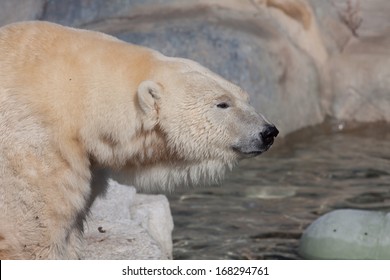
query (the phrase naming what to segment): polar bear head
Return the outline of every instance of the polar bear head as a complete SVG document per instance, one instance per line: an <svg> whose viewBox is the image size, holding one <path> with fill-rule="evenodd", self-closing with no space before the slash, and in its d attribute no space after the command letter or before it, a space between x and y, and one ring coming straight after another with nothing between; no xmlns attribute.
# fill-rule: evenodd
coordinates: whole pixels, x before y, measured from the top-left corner
<svg viewBox="0 0 390 280"><path fill-rule="evenodd" d="M239 159L257 156L269 149L278 133L278 129L252 108L248 102L248 94L238 87L195 62L190 60L174 58L165 58L157 64L150 79L142 81L139 85L136 96L137 109L144 135L142 142L141 154L137 156L138 163L130 162L127 166L127 172L131 171L134 181L130 182L147 188L166 185L169 189L176 185L189 185L218 180L222 177L226 168L231 168Z"/></svg>

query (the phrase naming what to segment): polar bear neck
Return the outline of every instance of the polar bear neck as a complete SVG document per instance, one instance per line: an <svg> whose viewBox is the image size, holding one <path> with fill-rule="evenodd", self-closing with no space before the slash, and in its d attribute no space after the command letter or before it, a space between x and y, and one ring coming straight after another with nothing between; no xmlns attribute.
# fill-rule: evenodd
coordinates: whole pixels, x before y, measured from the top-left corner
<svg viewBox="0 0 390 280"><path fill-rule="evenodd" d="M195 162L172 162L166 163L162 162L149 165L139 166L126 166L126 168L119 171L114 171L111 175L112 178L122 184L134 185L139 190L149 192L172 192L178 187L192 187L198 185L203 185L213 183L219 183L223 178L227 170L233 168L232 164L226 164L220 161L208 160L209 161Z"/></svg>
<svg viewBox="0 0 390 280"><path fill-rule="evenodd" d="M117 168L111 175L112 178L123 184L128 184L136 186L140 190L149 192L162 191L173 191L177 187L203 185L213 183L219 183L223 178L227 170L232 169L235 162L212 158L200 160L192 159L187 159L176 150L176 147L171 147L168 143L164 132L157 126L154 130L138 134L137 138L132 140L133 146L133 150L136 151L130 159L121 168Z"/></svg>

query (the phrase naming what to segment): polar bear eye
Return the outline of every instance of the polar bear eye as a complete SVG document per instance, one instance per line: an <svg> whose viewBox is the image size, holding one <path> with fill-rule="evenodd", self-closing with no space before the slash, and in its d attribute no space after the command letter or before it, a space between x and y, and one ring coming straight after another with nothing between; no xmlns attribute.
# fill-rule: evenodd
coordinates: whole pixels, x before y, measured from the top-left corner
<svg viewBox="0 0 390 280"><path fill-rule="evenodd" d="M216 105L218 108L225 109L229 107L230 107L228 103L224 102L220 102L222 103L219 103Z"/></svg>

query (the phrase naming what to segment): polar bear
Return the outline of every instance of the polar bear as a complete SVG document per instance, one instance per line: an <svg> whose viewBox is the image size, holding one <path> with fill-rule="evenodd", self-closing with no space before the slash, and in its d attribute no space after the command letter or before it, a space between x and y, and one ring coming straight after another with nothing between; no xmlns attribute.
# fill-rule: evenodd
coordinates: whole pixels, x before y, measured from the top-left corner
<svg viewBox="0 0 390 280"><path fill-rule="evenodd" d="M134 185L141 190L170 190L179 185L194 185L217 180L240 159L259 155L270 147L278 133L276 127L255 111L248 103L248 95L238 87L191 60L167 57L153 50L123 42L113 37L97 32L74 29L47 22L21 22L0 28L0 255L0 259L79 259L82 242L83 222L94 199L105 190L109 177Z"/></svg>

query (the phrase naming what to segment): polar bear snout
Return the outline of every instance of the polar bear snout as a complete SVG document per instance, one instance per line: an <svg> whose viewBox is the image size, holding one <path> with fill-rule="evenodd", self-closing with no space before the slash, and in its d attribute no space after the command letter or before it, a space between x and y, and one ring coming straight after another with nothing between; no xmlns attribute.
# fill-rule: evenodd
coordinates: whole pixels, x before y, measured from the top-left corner
<svg viewBox="0 0 390 280"><path fill-rule="evenodd" d="M275 139L279 133L278 129L273 125L266 125L263 130L264 131L260 132L260 138L264 146L267 146L267 150L273 143L274 141L274 137Z"/></svg>
<svg viewBox="0 0 390 280"><path fill-rule="evenodd" d="M266 124L261 129L259 133L252 134L252 136L240 140L237 144L233 146L233 150L238 153L241 158L246 158L258 156L269 149L273 143L275 138L279 133L278 129L274 125Z"/></svg>

